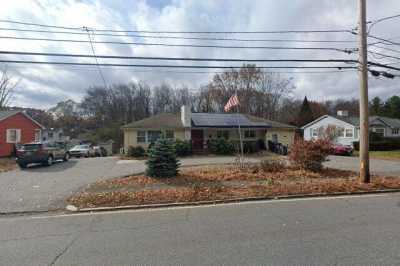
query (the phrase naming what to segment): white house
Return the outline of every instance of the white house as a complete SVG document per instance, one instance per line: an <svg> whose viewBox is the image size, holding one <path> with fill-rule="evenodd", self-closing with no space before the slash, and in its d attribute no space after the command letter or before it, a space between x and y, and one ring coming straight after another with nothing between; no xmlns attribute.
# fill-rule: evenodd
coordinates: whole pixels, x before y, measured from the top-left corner
<svg viewBox="0 0 400 266"><path fill-rule="evenodd" d="M337 137L335 141L337 143L345 145L352 145L354 141L359 141L359 117L349 116L347 111L338 111L337 116L325 115L309 123L301 128L304 132L304 140L309 140L319 138L321 130L324 130L329 127L335 127L337 131ZM380 116L370 116L369 121L370 131L377 133L387 138L396 137L400 137L400 119L389 118Z"/></svg>

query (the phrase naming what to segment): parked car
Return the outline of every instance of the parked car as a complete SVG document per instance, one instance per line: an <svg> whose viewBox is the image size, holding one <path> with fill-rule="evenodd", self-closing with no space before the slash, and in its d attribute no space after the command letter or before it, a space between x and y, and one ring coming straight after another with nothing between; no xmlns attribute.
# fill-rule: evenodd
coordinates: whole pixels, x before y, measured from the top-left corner
<svg viewBox="0 0 400 266"><path fill-rule="evenodd" d="M89 157L94 156L94 149L88 144L83 144L81 145L77 145L75 146L71 149L69 151L71 157L77 157L75 158L86 157L86 158Z"/></svg>
<svg viewBox="0 0 400 266"><path fill-rule="evenodd" d="M94 154L94 156L98 157L102 157L107 156L107 151L104 147L100 146L93 146Z"/></svg>
<svg viewBox="0 0 400 266"><path fill-rule="evenodd" d="M65 144L59 143L26 143L28 144L19 145L16 151L16 161L20 168L26 168L28 164L35 163L40 163L48 166L52 165L54 161L58 160L69 161L70 155L65 146Z"/></svg>
<svg viewBox="0 0 400 266"><path fill-rule="evenodd" d="M332 148L333 150L333 154L336 155L348 155L348 156L352 155L353 151L353 147L349 145L335 144L334 144Z"/></svg>

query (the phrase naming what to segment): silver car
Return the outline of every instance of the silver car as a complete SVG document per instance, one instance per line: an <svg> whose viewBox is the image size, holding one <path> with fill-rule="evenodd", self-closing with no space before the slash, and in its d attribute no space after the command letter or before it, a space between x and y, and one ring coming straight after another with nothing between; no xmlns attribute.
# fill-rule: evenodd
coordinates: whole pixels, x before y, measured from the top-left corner
<svg viewBox="0 0 400 266"><path fill-rule="evenodd" d="M73 157L79 158L82 157L89 157L94 155L94 153L93 149L90 145L86 144L81 144L83 145L77 145L70 149L69 152L70 156Z"/></svg>

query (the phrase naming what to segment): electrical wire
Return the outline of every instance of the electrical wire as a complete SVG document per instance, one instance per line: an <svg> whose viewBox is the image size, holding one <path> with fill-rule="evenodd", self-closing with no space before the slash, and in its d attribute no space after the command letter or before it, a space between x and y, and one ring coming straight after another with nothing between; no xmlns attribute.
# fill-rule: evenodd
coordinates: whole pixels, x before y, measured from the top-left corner
<svg viewBox="0 0 400 266"><path fill-rule="evenodd" d="M345 40L316 40L294 39L254 39L232 38L210 37L198 37L176 36L161 36L149 35L127 34L101 33L91 32L91 35L96 36L124 37L140 38L149 39L172 39L189 40L212 41L227 41L250 42L283 42L306 43L354 43L357 41ZM62 31L44 30L23 29L15 28L8 28L0 27L0 31L5 31L28 32L40 33L59 34L80 35L84 35L87 33L81 32Z"/></svg>
<svg viewBox="0 0 400 266"><path fill-rule="evenodd" d="M228 58L201 58L179 57L156 57L134 56L110 55L96 55L92 49L94 55L84 54L56 53L30 52L6 51L0 50L0 54L12 55L47 56L63 57L88 58L124 59L145 60L179 61L195 61L218 62L296 62L331 63L357 63L357 60L345 59L250 59Z"/></svg>
<svg viewBox="0 0 400 266"><path fill-rule="evenodd" d="M192 65L175 65L143 64L123 64L101 63L97 64L93 63L63 62L45 61L16 60L6 60L0 59L0 63L28 64L36 64L59 65L66 65L89 66L97 66L112 67L116 66L121 67L131 67L154 68L182 68L197 69L195 68L204 69L229 69L242 68L242 66L214 66ZM257 66L257 68L262 69L337 69L341 70L342 69L357 69L357 67L345 66Z"/></svg>
<svg viewBox="0 0 400 266"><path fill-rule="evenodd" d="M92 41L92 43L101 44L115 44L126 45L149 46L177 47L207 48L228 49L256 49L279 50L324 50L340 52L348 53L352 53L356 48L345 48L343 49L331 47L294 47L272 46L238 46L216 45L206 45L184 44L176 44L156 43L134 42L107 41L106 41ZM89 41L84 40L64 39L42 38L21 37L7 36L0 36L0 39L8 39L25 40L42 41L61 42L84 43L89 43Z"/></svg>
<svg viewBox="0 0 400 266"><path fill-rule="evenodd" d="M158 30L160 31L140 30L121 30L103 29L89 28L90 30L100 32L108 32L141 33L169 33L192 34L280 34L303 33L344 33L349 31L347 30L289 30L267 31L164 31ZM79 27L61 26L45 24L33 23L10 20L0 19L0 22L4 22L14 24L50 28L54 28L70 30L82 30L84 27Z"/></svg>

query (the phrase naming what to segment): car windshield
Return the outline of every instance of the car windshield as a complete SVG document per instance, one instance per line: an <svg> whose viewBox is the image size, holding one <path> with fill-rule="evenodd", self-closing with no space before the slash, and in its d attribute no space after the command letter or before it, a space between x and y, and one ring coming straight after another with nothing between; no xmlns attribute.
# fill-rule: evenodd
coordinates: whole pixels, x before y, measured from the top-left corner
<svg viewBox="0 0 400 266"><path fill-rule="evenodd" d="M35 151L39 149L41 145L42 144L26 144L22 146L21 149L25 151Z"/></svg>
<svg viewBox="0 0 400 266"><path fill-rule="evenodd" d="M89 149L89 145L78 145L73 148L74 149Z"/></svg>

